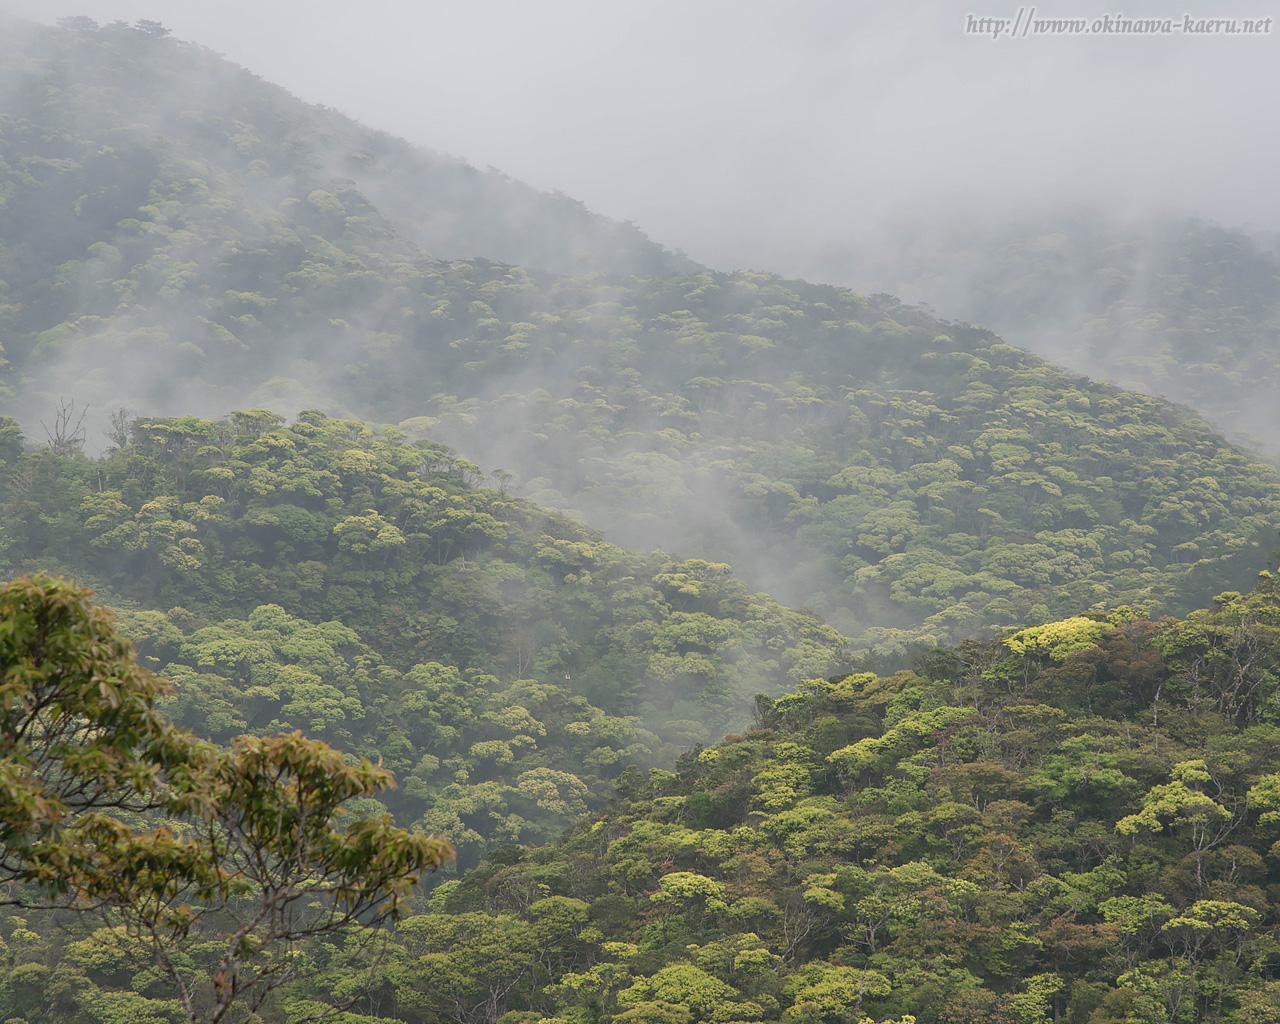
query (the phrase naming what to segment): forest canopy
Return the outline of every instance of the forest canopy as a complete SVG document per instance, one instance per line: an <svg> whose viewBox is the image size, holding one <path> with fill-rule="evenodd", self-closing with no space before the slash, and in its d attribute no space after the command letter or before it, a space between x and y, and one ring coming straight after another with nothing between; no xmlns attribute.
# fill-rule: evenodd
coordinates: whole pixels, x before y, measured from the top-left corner
<svg viewBox="0 0 1280 1024"><path fill-rule="evenodd" d="M338 822L349 800L378 794L392 782L390 774L366 761L350 766L340 752L295 733L263 739L241 736L224 752L167 722L154 707L169 686L135 662L130 643L119 637L107 611L91 602L88 592L60 579L22 576L0 589L0 876L10 883L4 904L39 910L55 906L99 917L139 970L174 985L184 1016L193 1023L218 1024L232 1009L252 1013L275 988L299 975L298 951L304 943L373 929L398 917L422 875L454 859L447 841L395 828L388 817ZM187 948L196 944L210 960L207 970L194 969Z"/></svg>
<svg viewBox="0 0 1280 1024"><path fill-rule="evenodd" d="M568 276L510 263L487 239L492 217L523 225L512 188L359 128L169 37L118 26L91 31L17 30L0 43L0 78L15 101L0 121L0 313L5 329L3 379L32 438L65 397L90 410L91 451L129 419L260 406L291 415L309 407L450 446L486 473L511 473L506 490L581 517L624 546L672 551L730 565L749 588L815 611L859 646L884 652L958 640L1029 619L1050 620L1106 600L1183 613L1244 580L1265 557L1278 522L1275 471L1225 441L1188 410L1067 373L983 329L945 321L891 298L756 273L714 273L633 248L572 242L577 217L544 197L529 225L551 218L562 250L598 254ZM449 224L457 245L419 230L427 207ZM635 254L615 267L599 248Z"/></svg>
<svg viewBox="0 0 1280 1024"><path fill-rule="evenodd" d="M0 769L0 1024L299 1024L319 1016L344 1024L951 1024L1280 1023L1280 584L1266 565L1280 527L1280 480L1271 466L1184 407L1074 374L981 328L884 295L700 266L571 201L412 147L294 98L148 22L106 25L78 18L56 30L16 24L0 41L0 529ZM1231 373L1269 379L1275 262L1225 232L1180 234L1164 262L1080 243L1102 307L1081 329L1100 345L1159 342L1150 364L1218 399ZM1014 246L1008 257L1027 271L1017 323L1052 308L1065 243Z"/></svg>

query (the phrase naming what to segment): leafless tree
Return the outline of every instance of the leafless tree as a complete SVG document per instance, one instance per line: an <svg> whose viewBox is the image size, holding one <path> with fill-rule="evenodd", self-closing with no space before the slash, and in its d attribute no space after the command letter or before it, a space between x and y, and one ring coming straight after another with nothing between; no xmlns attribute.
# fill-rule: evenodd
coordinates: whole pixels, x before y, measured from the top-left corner
<svg viewBox="0 0 1280 1024"><path fill-rule="evenodd" d="M45 431L49 447L55 456L65 456L80 453L86 440L86 432L83 423L87 411L87 407L76 417L75 401L61 396L55 416L55 424L52 430L41 419L41 426Z"/></svg>

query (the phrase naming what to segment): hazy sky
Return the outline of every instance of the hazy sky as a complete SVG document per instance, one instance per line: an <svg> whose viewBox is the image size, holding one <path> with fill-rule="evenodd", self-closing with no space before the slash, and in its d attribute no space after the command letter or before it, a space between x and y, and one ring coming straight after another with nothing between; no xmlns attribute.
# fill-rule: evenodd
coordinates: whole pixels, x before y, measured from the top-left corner
<svg viewBox="0 0 1280 1024"><path fill-rule="evenodd" d="M1017 4L781 2L698 0L628 2L371 0L216 0L0 0L0 10L47 22L74 13L104 21L154 19L309 100L335 107L367 123L582 200L599 213L636 222L657 240L712 264L794 271L814 251L864 235L887 220L964 209L979 218L1060 199L1101 201L1120 211L1160 207L1273 230L1280 227L1274 160L1280 119L1280 24L1265 36L1091 36L993 39L965 33L967 15L1014 18ZM1037 17L1165 16L1168 4L1130 3L1118 7L1078 3L1036 6ZM1189 0L1192 18L1280 16L1280 3Z"/></svg>

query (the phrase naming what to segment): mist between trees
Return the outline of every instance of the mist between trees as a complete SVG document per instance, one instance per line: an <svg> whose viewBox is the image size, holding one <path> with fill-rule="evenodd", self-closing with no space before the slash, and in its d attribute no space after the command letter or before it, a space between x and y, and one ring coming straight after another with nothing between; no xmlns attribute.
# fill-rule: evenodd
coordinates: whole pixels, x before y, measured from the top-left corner
<svg viewBox="0 0 1280 1024"><path fill-rule="evenodd" d="M155 28L74 22L58 30L16 26L0 46L0 314L6 418L0 421L0 561L9 576L42 569L72 575L112 607L141 664L172 681L154 708L227 758L291 736L342 779L366 757L397 776L370 775L332 809L449 838L461 873L417 899L375 966L351 934L296 946L297 963L334 968L334 990L290 975L262 1019L293 1024L354 998L343 1024L853 1021L866 1014L933 1021L1275 1020L1276 596L1266 564L1280 523L1280 482L1265 461L1225 439L1189 408L1079 376L972 324L894 298L759 273L710 271L573 202L411 147L296 99ZM981 263L993 242L959 239L941 253L973 252L974 305L1075 353L1083 336L1114 370L1166 378L1233 427L1249 410L1225 404L1232 373L1267 386L1275 260L1234 234L1198 224L1149 230L1115 252L1112 227L1085 222L1065 233L1015 233L995 271ZM134 970L132 936L108 930L72 940L17 913L1 920L3 1021L172 1021L192 1012L164 986L177 972L216 1002L227 978L198 946L158 975Z"/></svg>

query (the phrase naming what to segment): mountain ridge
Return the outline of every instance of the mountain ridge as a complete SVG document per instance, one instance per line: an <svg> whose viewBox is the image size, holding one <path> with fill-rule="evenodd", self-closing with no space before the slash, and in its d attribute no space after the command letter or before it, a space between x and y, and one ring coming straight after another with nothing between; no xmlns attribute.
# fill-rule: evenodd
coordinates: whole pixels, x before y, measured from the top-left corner
<svg viewBox="0 0 1280 1024"><path fill-rule="evenodd" d="M0 77L26 82L22 102L0 116L0 324L8 353L6 407L52 423L43 445L0 415L0 573L57 570L95 586L143 663L171 680L161 711L216 743L301 729L396 771L400 789L346 802L356 827L388 814L456 844L461 874L433 885L370 961L353 933L295 948L296 973L258 1011L265 1024L330 1017L341 1024L1273 1024L1280 1019L1280 580L1262 565L1280 527L1280 478L1189 409L1080 376L1009 344L998 334L894 299L755 272L554 273L488 259L441 260L399 230L393 198L376 201L352 178L316 174L308 132L328 115L270 94L253 119L199 118L201 96L174 90L175 128L135 133L118 99L195 56L153 28L75 24L37 34L54 51L93 55L78 79L0 39ZM128 932L0 910L0 1020L5 1024L179 1024L192 1018ZM197 993L226 985L200 929L160 938ZM105 407L106 451L90 458L77 415L85 400ZM689 557L617 547L627 537L650 538ZM551 248L564 256L576 213ZM129 817L126 831L167 823Z"/></svg>
<svg viewBox="0 0 1280 1024"><path fill-rule="evenodd" d="M440 438L474 460L512 472L538 502L581 511L629 545L674 547L735 565L756 587L813 608L863 646L890 649L949 642L1035 615L1044 619L1107 599L1178 611L1210 598L1256 566L1276 522L1275 476L1172 406L1076 377L1008 345L995 334L881 297L750 272L560 276L481 258L444 263L420 248L352 181L316 178L315 124L337 139L354 129L232 70L247 96L230 107L261 122L203 110L208 88L178 89L188 55L217 80L222 64L152 32L111 26L94 31L40 30L29 45L55 53L25 64L13 39L5 79L25 82L25 98L0 125L0 257L11 408L33 427L62 394L94 407L101 420L110 409L217 416L234 407L311 408L395 425L408 436ZM164 93L173 134L134 132L128 102L135 93ZM66 53L93 55L70 68Z"/></svg>

